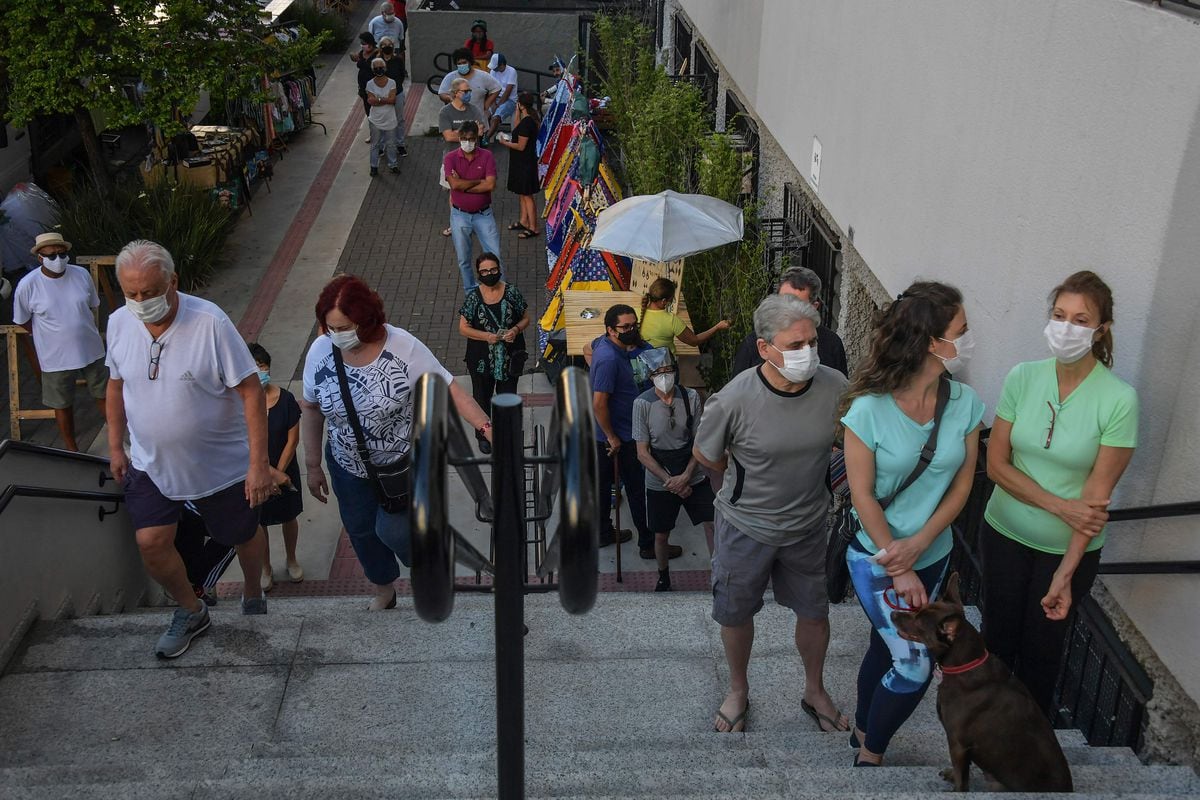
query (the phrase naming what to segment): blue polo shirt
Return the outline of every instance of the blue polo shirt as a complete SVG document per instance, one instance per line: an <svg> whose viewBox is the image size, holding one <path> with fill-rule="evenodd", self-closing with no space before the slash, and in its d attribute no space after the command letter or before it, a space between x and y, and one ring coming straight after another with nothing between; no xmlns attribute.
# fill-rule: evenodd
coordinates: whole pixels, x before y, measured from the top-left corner
<svg viewBox="0 0 1200 800"><path fill-rule="evenodd" d="M644 363L636 357L651 348L644 342L630 352L612 343L607 335L594 340L590 379L593 392L604 392L609 395L608 403L611 426L621 442L633 442L632 426L634 401L651 384ZM595 431L596 441L605 441L604 431L597 425Z"/></svg>

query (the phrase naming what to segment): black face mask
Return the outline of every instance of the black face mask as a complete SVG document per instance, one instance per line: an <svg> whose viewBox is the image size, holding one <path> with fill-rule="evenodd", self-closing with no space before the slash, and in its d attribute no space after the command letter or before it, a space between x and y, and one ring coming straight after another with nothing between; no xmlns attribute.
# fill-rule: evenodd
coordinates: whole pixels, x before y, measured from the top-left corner
<svg viewBox="0 0 1200 800"><path fill-rule="evenodd" d="M386 73L386 69L382 68L377 68L373 69L374 76L384 76Z"/></svg>
<svg viewBox="0 0 1200 800"><path fill-rule="evenodd" d="M383 47L381 51L385 54L390 55L394 52L394 48L392 47Z"/></svg>
<svg viewBox="0 0 1200 800"><path fill-rule="evenodd" d="M638 344L641 340L640 331L635 328L631 330L618 333L617 339L622 345L629 346Z"/></svg>
<svg viewBox="0 0 1200 800"><path fill-rule="evenodd" d="M492 287L498 284L501 279L501 275L498 273L495 274L483 275L479 275L479 281L483 286Z"/></svg>

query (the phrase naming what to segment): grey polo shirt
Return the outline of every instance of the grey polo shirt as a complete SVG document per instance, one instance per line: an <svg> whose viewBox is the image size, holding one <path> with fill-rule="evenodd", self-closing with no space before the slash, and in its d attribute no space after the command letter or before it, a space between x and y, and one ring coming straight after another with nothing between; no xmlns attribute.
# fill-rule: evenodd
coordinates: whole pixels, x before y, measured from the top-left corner
<svg viewBox="0 0 1200 800"><path fill-rule="evenodd" d="M789 395L769 385L759 368L743 371L707 401L695 444L706 459L717 462L728 451L729 461L716 505L722 516L747 535L768 546L786 546L802 539L824 521L829 504L827 477L840 399L848 382L843 375L823 365L803 390Z"/></svg>

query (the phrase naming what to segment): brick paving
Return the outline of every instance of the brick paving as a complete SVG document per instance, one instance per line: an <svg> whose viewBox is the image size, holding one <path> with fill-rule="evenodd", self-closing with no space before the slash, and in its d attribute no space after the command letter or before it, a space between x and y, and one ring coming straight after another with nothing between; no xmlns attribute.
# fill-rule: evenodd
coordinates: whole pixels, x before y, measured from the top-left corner
<svg viewBox="0 0 1200 800"><path fill-rule="evenodd" d="M407 145L409 156L401 160L401 172L395 176L384 169L371 184L338 265L338 269L362 277L382 295L390 322L413 332L454 373L464 373L465 340L457 333L458 315L463 293L452 239L440 235L450 219L447 192L438 185L438 169L446 144L438 137L409 134ZM508 150L498 143L492 149L498 168L497 189L493 194L493 206L500 231L506 275L530 302L534 323L545 309L547 268L544 235L522 240L506 226L520 218L517 197L505 190L508 168ZM356 140L346 162L367 161L368 145ZM537 348L533 329L526 334L531 351ZM481 252L477 240L473 252Z"/></svg>

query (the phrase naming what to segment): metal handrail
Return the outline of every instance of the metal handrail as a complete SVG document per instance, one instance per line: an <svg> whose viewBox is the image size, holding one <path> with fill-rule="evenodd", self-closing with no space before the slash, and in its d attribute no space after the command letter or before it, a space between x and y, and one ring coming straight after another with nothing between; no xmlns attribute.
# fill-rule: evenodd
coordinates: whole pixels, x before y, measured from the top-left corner
<svg viewBox="0 0 1200 800"><path fill-rule="evenodd" d="M70 451L13 439L5 438L0 441L0 459L8 451L29 453L81 461L98 464L105 466L109 466L109 459L89 453Z"/></svg>
<svg viewBox="0 0 1200 800"><path fill-rule="evenodd" d="M424 82L429 93L439 95L438 88L445 75L454 70L452 54L447 52L439 52L434 57L434 68L441 73L432 75ZM535 80L535 92L539 97L543 94L542 81L543 77L548 79L547 87L560 80L549 72L521 67L511 63L507 64L521 73L534 76Z"/></svg>
<svg viewBox="0 0 1200 800"><path fill-rule="evenodd" d="M110 510L102 507L98 510L99 521L103 521L105 517L117 512L119 506L124 500L123 494L118 494L80 490L67 490L19 485L10 485L0 492L0 514L2 514L11 501L17 497L25 497L51 499L93 501L104 504L109 503L115 504L114 508Z"/></svg>

